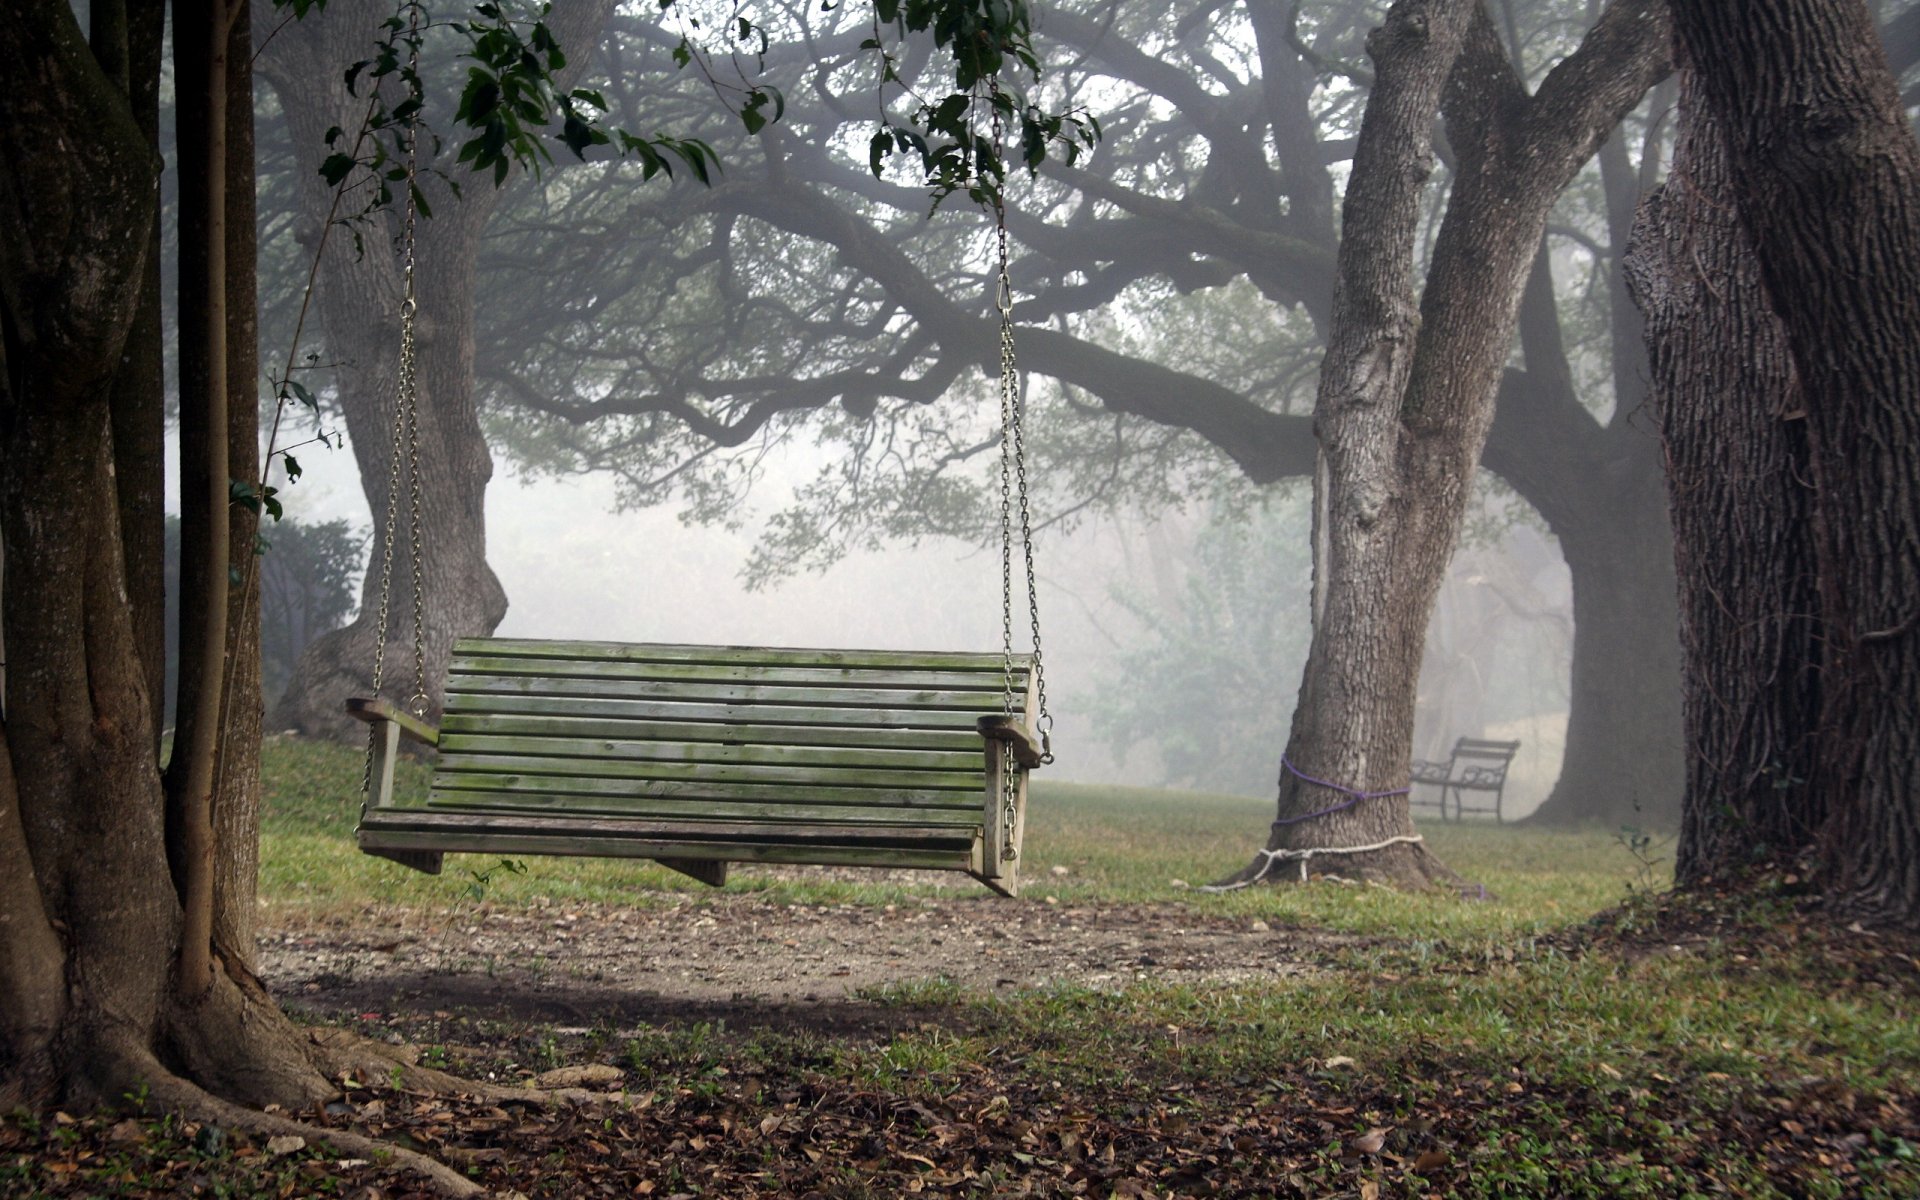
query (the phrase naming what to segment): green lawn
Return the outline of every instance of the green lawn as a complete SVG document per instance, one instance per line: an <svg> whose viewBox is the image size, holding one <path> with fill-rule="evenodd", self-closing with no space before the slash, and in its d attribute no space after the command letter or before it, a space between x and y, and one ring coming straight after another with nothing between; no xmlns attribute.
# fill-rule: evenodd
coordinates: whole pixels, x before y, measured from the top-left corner
<svg viewBox="0 0 1920 1200"><path fill-rule="evenodd" d="M1416 938L1514 939L1578 921L1625 897L1631 887L1665 885L1665 862L1648 871L1616 836L1604 831L1526 831L1481 824L1423 825L1433 851L1488 897L1466 902L1452 895L1407 896L1375 888L1258 888L1225 895L1203 894L1196 886L1227 875L1247 862L1264 837L1271 802L1251 798L1037 781L1031 801L1023 872L1028 900L1052 895L1062 902L1130 903L1177 900L1206 910ZM469 897L481 886L490 900L513 905L532 898L645 905L713 895L707 888L652 863L583 859L527 859L525 875L498 869L498 858L452 856L442 877L427 877L352 849L362 767L361 754L348 748L282 738L267 745L262 887L269 904L357 910L369 904L438 905ZM890 903L932 888L981 890L956 874L925 885L892 881L860 882L738 867L730 890L760 890L794 903ZM417 764L402 767L396 786L402 794L424 795L427 771Z"/></svg>

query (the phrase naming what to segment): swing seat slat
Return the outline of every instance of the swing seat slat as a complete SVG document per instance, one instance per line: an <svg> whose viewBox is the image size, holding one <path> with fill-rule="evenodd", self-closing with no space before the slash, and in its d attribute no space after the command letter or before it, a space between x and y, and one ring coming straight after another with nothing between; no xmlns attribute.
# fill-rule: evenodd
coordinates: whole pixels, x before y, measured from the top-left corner
<svg viewBox="0 0 1920 1200"><path fill-rule="evenodd" d="M374 789L358 835L362 850L433 871L444 852L650 857L709 883L722 882L728 861L958 870L1009 896L1018 890L1017 858L1000 854L1010 826L1015 855L1023 828L1027 770L1039 763L1039 748L1028 732L1034 701L1029 660L1016 659L1014 717L1004 714L1005 664L998 654L869 651L472 639L456 644L442 723L437 730L381 702L350 701L349 710L376 727ZM402 735L438 743L438 757L425 805L393 802L391 760ZM1012 822L1003 808L1002 771L1011 775Z"/></svg>

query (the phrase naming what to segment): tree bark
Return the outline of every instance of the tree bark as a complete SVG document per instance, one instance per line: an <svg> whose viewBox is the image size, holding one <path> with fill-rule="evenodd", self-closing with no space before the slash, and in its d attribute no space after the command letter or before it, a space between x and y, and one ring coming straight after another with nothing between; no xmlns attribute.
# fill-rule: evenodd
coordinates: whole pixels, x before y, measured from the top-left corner
<svg viewBox="0 0 1920 1200"><path fill-rule="evenodd" d="M130 594L160 581L128 579L115 474L111 389L140 302L158 169L122 88L89 52L68 5L54 0L23 7L0 46L0 70L14 85L0 93L0 331L4 331L5 383L0 399L0 540L8 566L0 599L10 663L0 749L0 865L6 902L0 928L0 1100L114 1101L145 1083L176 1082L165 1062L230 1097L253 1103L303 1104L331 1092L301 1034L258 992L217 973L192 1003L183 1003L171 979L182 945L182 908L169 867L163 797L145 676L151 648L139 646ZM159 62L150 45L132 61Z"/></svg>
<svg viewBox="0 0 1920 1200"><path fill-rule="evenodd" d="M1680 883L1692 885L1739 877L1759 865L1793 861L1808 850L1825 816L1810 789L1821 704L1818 667L1822 659L1807 421L1785 334L1762 284L1751 239L1738 218L1723 138L1686 70L1683 74L1681 131L1668 183L1646 200L1631 259L1635 293L1646 315L1657 409L1667 450L1670 499L1677 546L1686 675L1687 799L1676 867Z"/></svg>
<svg viewBox="0 0 1920 1200"><path fill-rule="evenodd" d="M1400 0L1367 42L1376 70L1347 193L1333 324L1315 412L1324 461L1316 477L1314 634L1285 757L1276 818L1263 855L1239 873L1236 883L1272 874L1276 861L1419 886L1453 878L1418 843L1406 800L1414 696L1424 632L1488 433L1525 281L1553 199L1614 124L1663 70L1664 24L1652 3L1615 3L1576 51L1527 96L1478 4ZM1431 132L1443 100L1457 163L1452 193L1416 316L1414 242L1422 184L1431 168Z"/></svg>
<svg viewBox="0 0 1920 1200"><path fill-rule="evenodd" d="M420 180L436 215L419 222L416 260L420 523L417 531L409 524L404 473L401 497L388 495L393 466L402 272L385 246L400 233L398 213L379 212L362 231L365 254L338 230L326 238L319 302L327 339L341 361L337 395L374 521L373 558L355 621L310 643L270 718L274 728L345 740L365 735L342 711L343 698L370 690L379 643L381 553L391 528L392 584L383 687L400 704L422 691L429 715L437 715L454 640L490 634L505 615L508 599L486 560L485 492L494 468L480 423L474 383L474 314L478 242L499 200L498 189L480 183L455 198L424 168ZM374 31L391 10L368 1L329 7L328 19L282 30L262 59L262 72L280 96L303 179L302 199L312 245L320 243L331 197L317 173L328 128L359 129L367 103L348 94L341 76L346 65L366 56ZM577 0L557 7L549 23L564 46L590 45L611 10L610 0ZM424 621L422 682L415 683L412 653L417 624L411 594L414 536L421 538L420 574ZM589 55L576 51L562 83L583 68Z"/></svg>
<svg viewBox="0 0 1920 1200"><path fill-rule="evenodd" d="M165 570L165 393L159 196L153 202L139 308L124 345L112 395L115 473L126 568L131 581L160 580ZM127 0L121 9L110 53L125 66L124 81L118 68L109 72L126 89L131 113L156 157L160 150L159 86L165 7L161 0ZM130 593L136 641L142 649L145 681L155 735L163 728L166 703L166 604L161 588L141 586ZM91 23L96 57L104 62L109 51L102 47L102 5L96 5Z"/></svg>
<svg viewBox="0 0 1920 1200"><path fill-rule="evenodd" d="M1920 921L1920 593L1920 411L1920 154L1865 4L1761 0L1735 11L1693 0L1674 4L1676 29L1696 73L1701 106L1723 129L1733 197L1756 250L1760 278L1782 324L1804 400L1811 529L1822 657L1813 663L1821 696L1807 783L1811 812L1827 812L1820 836L1820 884L1844 907L1906 924ZM1728 674L1752 677L1769 666L1748 661L1716 663L1701 684L1714 688ZM1774 676L1773 687L1800 689L1798 671ZM1719 797L1689 794L1688 806L1717 804Z"/></svg>

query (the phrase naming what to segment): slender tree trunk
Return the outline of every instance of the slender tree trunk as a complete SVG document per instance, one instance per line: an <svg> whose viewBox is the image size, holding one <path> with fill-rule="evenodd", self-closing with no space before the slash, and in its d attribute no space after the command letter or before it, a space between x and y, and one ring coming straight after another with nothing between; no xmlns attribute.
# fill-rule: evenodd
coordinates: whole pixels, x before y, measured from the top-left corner
<svg viewBox="0 0 1920 1200"><path fill-rule="evenodd" d="M235 0L195 0L175 5L175 47L181 176L181 315L182 571L180 694L174 756L168 772L168 847L186 919L179 965L182 994L197 995L211 985L214 839L212 817L227 664L231 482L228 454L227 188L227 109L229 6Z"/></svg>
<svg viewBox="0 0 1920 1200"><path fill-rule="evenodd" d="M252 961L256 933L261 791L259 754L263 714L261 687L261 560L255 551L262 515L243 506L231 507L228 558L235 568L228 592L226 673L212 822L218 851L214 882L213 943L230 963ZM257 482L260 478L260 391L254 155L251 8L242 3L229 38L229 85L227 89L226 257L226 305L229 323L227 456L232 479Z"/></svg>
<svg viewBox="0 0 1920 1200"><path fill-rule="evenodd" d="M1674 5L1676 28L1697 74L1701 110L1724 130L1732 195L1754 245L1762 282L1785 331L1804 402L1811 537L1819 600L1819 661L1801 664L1817 673L1820 708L1806 786L1809 812L1828 813L1820 834L1822 884L1848 907L1907 924L1920 923L1920 607L1920 456L1920 286L1920 153L1864 3L1758 0L1737 10L1683 0ZM1699 684L1716 688L1728 673L1749 680L1772 663L1718 662ZM1769 686L1795 691L1807 686L1797 670L1772 675ZM1688 806L1717 805L1720 797L1689 794Z"/></svg>
<svg viewBox="0 0 1920 1200"><path fill-rule="evenodd" d="M150 223L140 306L125 342L112 393L115 471L126 568L131 581L157 581L163 577L165 546L165 425L166 417L160 257L160 202L156 194ZM133 118L156 156L159 149L159 83L165 9L163 0L128 0L124 3L95 3L91 10L90 37L96 56L116 85L125 88ZM146 689L155 733L162 729L166 698L166 604L161 588L140 586L129 593L137 643L142 649Z"/></svg>

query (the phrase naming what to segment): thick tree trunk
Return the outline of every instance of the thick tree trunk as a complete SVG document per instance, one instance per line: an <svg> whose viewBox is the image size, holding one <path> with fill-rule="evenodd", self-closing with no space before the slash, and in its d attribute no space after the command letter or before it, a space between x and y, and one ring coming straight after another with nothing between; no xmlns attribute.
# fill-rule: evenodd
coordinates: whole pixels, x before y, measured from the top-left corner
<svg viewBox="0 0 1920 1200"><path fill-rule="evenodd" d="M454 640L491 633L506 613L506 594L486 561L484 496L494 468L479 421L474 381L474 312L479 239L498 201L498 189L479 183L455 198L430 174L422 161L422 183L436 215L419 223L417 259L418 451L419 530L409 525L406 475L398 498L391 496L402 274L386 240L400 235L399 214L383 211L363 228L365 253L338 230L326 238L319 303L327 338L341 364L337 394L374 521L374 555L356 620L308 645L271 717L272 728L346 739L365 735L342 711L343 698L370 690L379 644L381 554L390 528L394 560L382 690L404 704L421 692L429 713L437 713ZM302 202L312 244L319 244L331 199L317 172L329 129L358 130L367 104L347 94L341 75L347 65L366 56L375 30L392 9L366 0L329 6L328 19L282 30L262 59L262 72L281 97L303 182ZM560 80L562 87L586 65L590 46L611 10L610 0L578 0L557 6L550 24L563 45L578 48ZM411 544L417 532L421 540L423 681L415 682Z"/></svg>
<svg viewBox="0 0 1920 1200"><path fill-rule="evenodd" d="M1678 822L1682 775L1679 660L1670 526L1667 518L1660 443L1633 397L1644 391L1644 371L1633 371L1635 392L1616 401L1633 406L1600 425L1579 405L1563 344L1547 261L1537 256L1523 299L1519 333L1527 371L1508 371L1484 462L1534 504L1558 538L1570 572L1575 619L1566 746L1559 781L1531 820L1545 824L1599 823L1671 830ZM1615 244L1625 246L1629 233L1622 229Z"/></svg>
<svg viewBox="0 0 1920 1200"><path fill-rule="evenodd" d="M1689 74L1670 182L1647 200L1632 256L1634 289L1646 315L1657 409L1668 452L1669 488L1678 549L1686 680L1687 805L1676 870L1683 885L1731 879L1760 864L1792 860L1809 849L1825 816L1806 784L1814 770L1814 734L1820 718L1818 597L1807 423L1785 337L1762 284L1750 237L1738 219L1721 132L1699 105Z"/></svg>
<svg viewBox="0 0 1920 1200"><path fill-rule="evenodd" d="M115 483L110 397L144 277L158 167L119 87L90 54L67 4L27 5L0 43L0 73L14 83L0 96L0 330L4 330L5 392L0 397L0 539L8 566L0 599L9 656L0 774L0 865L6 901L0 931L0 1100L116 1101L141 1084L178 1084L165 1062L217 1091L253 1103L303 1104L330 1091L299 1034L263 996L217 974L187 1003L170 979L181 948L182 911L169 868L144 648L137 643ZM47 145L82 147L80 154L48 155Z"/></svg>
<svg viewBox="0 0 1920 1200"><path fill-rule="evenodd" d="M1569 571L1575 620L1565 748L1559 780L1532 820L1545 824L1595 823L1658 830L1677 828L1683 784L1678 617L1661 444L1645 413L1649 375L1642 321L1628 294L1620 264L1629 241L1643 176L1661 159L1657 142L1645 147L1641 171L1635 171L1617 130L1597 153L1606 204L1612 307L1610 315L1614 410L1604 423L1584 416L1567 356L1546 254L1538 256L1523 301L1520 330L1528 387L1504 396L1487 452L1488 465L1506 468L1558 535ZM1563 418L1557 423L1513 419L1515 405L1548 405ZM1502 444L1502 431L1518 436L1519 446Z"/></svg>
<svg viewBox="0 0 1920 1200"><path fill-rule="evenodd" d="M1577 52L1528 97L1478 4L1401 0L1367 44L1378 71L1360 134L1345 206L1334 320L1315 413L1324 462L1316 478L1314 635L1285 758L1275 823L1265 851L1238 880L1316 870L1422 885L1452 878L1417 842L1405 797L1415 688L1426 622L1460 525L1474 468L1491 427L1497 384L1513 338L1522 289L1554 197L1660 70L1664 31L1657 6L1629 2L1612 6ZM1443 97L1457 162L1453 191L1416 316L1413 245L1422 185L1431 165L1431 131Z"/></svg>
<svg viewBox="0 0 1920 1200"><path fill-rule="evenodd" d="M1733 196L1754 244L1762 281L1784 328L1803 395L1820 627L1820 709L1807 787L1811 810L1830 814L1821 832L1823 885L1849 906L1908 924L1920 923L1920 609L1920 456L1920 292L1920 155L1865 4L1764 0L1736 9L1684 0L1674 6L1677 29L1696 72L1702 107L1724 130ZM1770 664L1720 662L1706 687L1728 672L1751 676ZM1790 674L1771 683L1796 690L1805 684ZM1714 805L1718 797L1689 795L1688 805Z"/></svg>
<svg viewBox="0 0 1920 1200"><path fill-rule="evenodd" d="M1678 822L1682 782L1680 665L1671 553L1672 531L1656 491L1635 485L1614 498L1594 489L1584 520L1556 525L1574 579L1572 588L1576 651L1573 657L1568 726L1560 779L1534 819L1542 823L1591 823L1669 833Z"/></svg>

